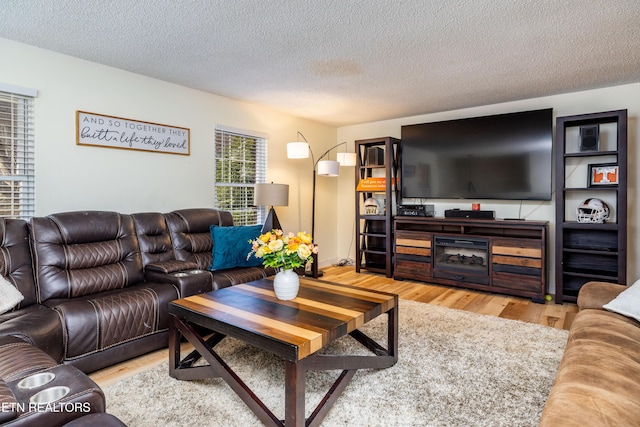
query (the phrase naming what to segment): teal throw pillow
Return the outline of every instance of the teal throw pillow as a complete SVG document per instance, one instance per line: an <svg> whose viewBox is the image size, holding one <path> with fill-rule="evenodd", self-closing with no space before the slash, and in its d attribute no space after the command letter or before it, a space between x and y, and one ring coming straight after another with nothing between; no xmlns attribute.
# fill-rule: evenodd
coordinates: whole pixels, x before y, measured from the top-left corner
<svg viewBox="0 0 640 427"><path fill-rule="evenodd" d="M247 256L251 250L251 244L248 242L257 238L261 233L262 225L246 226L214 226L210 227L213 244L212 254L213 260L209 270L213 271L237 267L252 267L262 265L262 260L252 255L248 260Z"/></svg>

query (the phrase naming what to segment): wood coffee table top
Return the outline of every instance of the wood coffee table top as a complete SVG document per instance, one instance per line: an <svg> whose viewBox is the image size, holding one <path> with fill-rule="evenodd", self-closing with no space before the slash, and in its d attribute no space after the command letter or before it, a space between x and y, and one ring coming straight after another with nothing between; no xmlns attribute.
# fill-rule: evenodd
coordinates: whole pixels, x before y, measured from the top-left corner
<svg viewBox="0 0 640 427"><path fill-rule="evenodd" d="M286 360L296 362L312 354L336 339L352 332L374 318L398 306L398 295L318 280L300 277L300 289L297 297L289 302L276 299L271 279L264 279L174 301L170 303L169 313L223 334L240 339L276 354Z"/></svg>

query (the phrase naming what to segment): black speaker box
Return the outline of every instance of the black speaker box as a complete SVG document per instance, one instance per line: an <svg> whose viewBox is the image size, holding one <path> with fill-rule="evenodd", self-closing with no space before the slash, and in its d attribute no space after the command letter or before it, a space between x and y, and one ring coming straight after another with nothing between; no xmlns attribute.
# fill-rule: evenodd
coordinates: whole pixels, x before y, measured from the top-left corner
<svg viewBox="0 0 640 427"><path fill-rule="evenodd" d="M368 147L366 154L366 165L372 166L373 165L385 165L384 153L384 149L377 147Z"/></svg>
<svg viewBox="0 0 640 427"><path fill-rule="evenodd" d="M584 126L580 126L580 152L591 151L599 151L599 125L586 125Z"/></svg>
<svg viewBox="0 0 640 427"><path fill-rule="evenodd" d="M484 219L495 219L495 211L479 210L467 210L453 209L445 210L445 218L461 218Z"/></svg>

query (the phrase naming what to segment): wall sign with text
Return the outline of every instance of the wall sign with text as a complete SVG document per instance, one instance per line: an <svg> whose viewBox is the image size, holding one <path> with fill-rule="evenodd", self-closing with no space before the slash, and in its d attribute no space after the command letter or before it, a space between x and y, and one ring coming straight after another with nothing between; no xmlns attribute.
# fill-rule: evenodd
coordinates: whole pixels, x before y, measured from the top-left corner
<svg viewBox="0 0 640 427"><path fill-rule="evenodd" d="M190 129L134 120L79 111L76 111L76 145L87 145L112 148L117 148L186 155L190 155Z"/></svg>
<svg viewBox="0 0 640 427"><path fill-rule="evenodd" d="M356 191L373 191L380 192L386 190L386 178L382 177L377 178L375 177L369 177L360 179L357 186ZM395 184L396 182L396 178L392 178L392 183Z"/></svg>

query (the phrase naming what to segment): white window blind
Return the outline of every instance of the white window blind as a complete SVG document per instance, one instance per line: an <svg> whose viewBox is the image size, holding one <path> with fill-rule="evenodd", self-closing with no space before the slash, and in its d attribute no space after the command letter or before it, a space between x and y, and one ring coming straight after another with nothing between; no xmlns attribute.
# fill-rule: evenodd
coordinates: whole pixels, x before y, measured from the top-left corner
<svg viewBox="0 0 640 427"><path fill-rule="evenodd" d="M239 131L216 127L215 136L215 171L214 204L217 209L231 212L235 225L250 225L263 223L266 216L266 206L253 206L255 183L265 183L267 170L267 141L265 137L253 135Z"/></svg>
<svg viewBox="0 0 640 427"><path fill-rule="evenodd" d="M30 219L35 213L35 197L34 190L35 184L34 155L34 135L33 98L19 94L0 91L0 216L14 218Z"/></svg>

